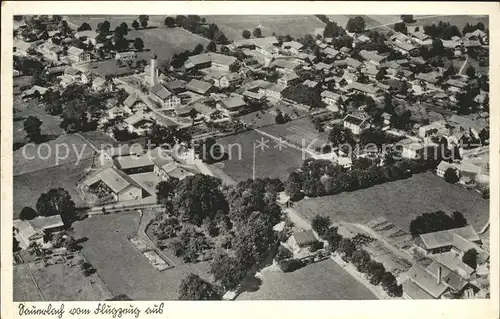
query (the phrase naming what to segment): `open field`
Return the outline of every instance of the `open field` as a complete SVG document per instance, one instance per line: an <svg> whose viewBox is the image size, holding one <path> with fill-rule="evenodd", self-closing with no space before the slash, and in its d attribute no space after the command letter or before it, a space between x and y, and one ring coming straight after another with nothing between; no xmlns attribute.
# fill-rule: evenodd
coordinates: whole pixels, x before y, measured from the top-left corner
<svg viewBox="0 0 500 319"><path fill-rule="evenodd" d="M43 300L39 293L26 265L22 264L23 265L17 265L13 267L13 291L13 300L18 302L25 301L41 301Z"/></svg>
<svg viewBox="0 0 500 319"><path fill-rule="evenodd" d="M377 298L363 285L357 281L340 266L330 260L325 260L320 262L308 265L301 269L288 273L284 273L280 270L270 268L266 268L260 273L264 276L262 284L258 290L254 292L244 292L236 300L354 300L373 300Z"/></svg>
<svg viewBox="0 0 500 319"><path fill-rule="evenodd" d="M54 137L64 134L64 130L59 127L61 120L59 117L50 115L45 112L44 107L41 103L33 99L28 101L22 101L20 97L15 97L13 107L18 110L14 115L13 130L13 143L22 143L26 136L24 129L24 120L30 116L34 116L38 118L43 122L41 126L41 134Z"/></svg>
<svg viewBox="0 0 500 319"><path fill-rule="evenodd" d="M77 260L72 260L71 262L76 266L71 267L65 263L50 265L46 267L40 262L30 264L29 266L38 285L46 301L96 301L103 300L113 297L105 286L99 279L97 274L93 274L88 277L85 277L82 270L77 264Z"/></svg>
<svg viewBox="0 0 500 319"><path fill-rule="evenodd" d="M318 138L328 136L318 132L312 123L309 118L303 118L296 120L283 124L277 124L265 127L261 129L263 131L277 137L280 137L287 141L300 147L306 147L313 141Z"/></svg>
<svg viewBox="0 0 500 319"><path fill-rule="evenodd" d="M119 142L115 140L115 139L101 131L88 131L90 132L85 132L79 133L98 149L101 149L106 146L111 145L115 146L115 147L119 145Z"/></svg>
<svg viewBox="0 0 500 319"><path fill-rule="evenodd" d="M440 16L430 15L415 15L414 18L417 22L407 25L426 25L437 24L439 21L448 22L452 25L457 26L461 33L466 23L472 24L476 24L479 22L483 22L488 29L488 16L481 16L449 15ZM372 15L368 16L364 16L365 20L367 23L367 29L374 29L378 31L387 31L389 27L392 29L395 23L399 22L399 16L381 15Z"/></svg>
<svg viewBox="0 0 500 319"><path fill-rule="evenodd" d="M228 155L229 159L223 162L223 165L218 165L225 173L237 181L240 181L252 178L253 145L264 138L268 147L263 150L260 148L256 148L256 162L256 178L262 178L267 177L285 180L292 171L298 167L302 166L303 160L301 151L284 146L281 151L276 147L275 141L263 136L255 131L250 131L222 138L217 140L217 143L221 144ZM241 148L241 153L237 150Z"/></svg>
<svg viewBox="0 0 500 319"><path fill-rule="evenodd" d="M263 36L270 36L274 33L277 35L289 35L295 38L303 37L307 34L311 33L317 28L321 28L326 25L314 16L296 15L225 15L221 16L216 15L212 16L205 16L207 22L217 24L229 40L242 40L242 31L246 29L252 32L257 27L261 29Z"/></svg>
<svg viewBox="0 0 500 319"><path fill-rule="evenodd" d="M75 162L39 170L21 175L17 175L13 177L13 210L14 219L18 218L18 216L23 207L27 206L36 209L36 202L41 194L48 191L52 188L57 188L61 187L67 190L70 194L77 207L82 207L84 204L75 189L77 181L84 176L87 170L91 166L92 160L90 157L81 161L77 166Z"/></svg>
<svg viewBox="0 0 500 319"><path fill-rule="evenodd" d="M136 30L131 27L133 20L137 20L139 16L94 16L69 16L68 21L74 26L79 26L84 22L89 23L94 31L98 24L106 20L110 22L112 32L117 26L123 22L127 23L129 27L128 34L126 38L133 41L137 37L141 38L145 45L145 51L138 53L138 58L149 59L153 53L157 54L159 59L164 60L170 59L173 54L187 50L192 51L196 45L200 43L206 46L210 41L197 35L192 34L181 28L166 28L164 25L164 20L166 16L149 16L150 20L146 29L140 29Z"/></svg>
<svg viewBox="0 0 500 319"><path fill-rule="evenodd" d="M457 211L462 212L469 223L477 230L481 229L488 220L489 216L489 202L481 198L478 193L464 189L458 186L449 184L442 179L429 172L419 174L407 179L377 185L370 188L351 192L346 192L335 195L306 199L299 202L295 205L295 209L310 222L315 215L329 215L334 222L341 221L356 223L365 223L378 217L384 217L403 230L407 231L411 220L422 213L442 210L450 212Z"/></svg>
<svg viewBox="0 0 500 319"><path fill-rule="evenodd" d="M13 172L14 176L23 174L60 165L71 163L91 157L94 153L91 147L86 143L82 137L74 134L67 134L42 144L34 145L29 145L13 152ZM60 158L56 157L57 151Z"/></svg>
<svg viewBox="0 0 500 319"><path fill-rule="evenodd" d="M139 214L135 212L124 212L126 213L94 216L74 224L76 237L89 237L88 241L84 243L82 253L91 264L96 268L99 275L114 295L122 293L127 294L132 300L170 300L177 299L180 282L188 273L193 272L205 277L208 270L208 263L188 264L177 265L173 268L161 272L155 269L134 245L129 241L128 237L136 232L139 221Z"/></svg>

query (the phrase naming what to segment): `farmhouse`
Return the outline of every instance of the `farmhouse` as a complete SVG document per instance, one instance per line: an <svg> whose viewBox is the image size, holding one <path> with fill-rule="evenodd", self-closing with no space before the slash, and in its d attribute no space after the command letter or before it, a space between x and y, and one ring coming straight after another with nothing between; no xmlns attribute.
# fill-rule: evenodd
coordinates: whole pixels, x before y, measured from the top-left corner
<svg viewBox="0 0 500 319"><path fill-rule="evenodd" d="M35 85L34 86L27 90L23 91L21 96L24 98L29 98L41 96L45 95L45 94L48 90L47 88Z"/></svg>
<svg viewBox="0 0 500 319"><path fill-rule="evenodd" d="M330 91L324 90L326 91L321 92L321 97L323 102L327 105L327 109L335 113L339 112L339 108L338 103L341 98L342 97L338 94Z"/></svg>
<svg viewBox="0 0 500 319"><path fill-rule="evenodd" d="M288 42L284 42L282 46L285 50L293 54L299 54L303 47L304 46L300 43L295 41L292 41Z"/></svg>
<svg viewBox="0 0 500 319"><path fill-rule="evenodd" d="M454 234L456 234L467 240L480 245L482 243L480 238L474 229L470 226L466 226L464 227L440 231L431 233L421 234L415 241L415 245L423 249L426 253L431 254L441 253L446 252L451 250L453 246L453 238Z"/></svg>
<svg viewBox="0 0 500 319"><path fill-rule="evenodd" d="M375 99L383 95L383 91L381 89L371 85L368 85L357 82L353 82L348 86L347 91L352 91L364 94L369 96Z"/></svg>
<svg viewBox="0 0 500 319"><path fill-rule="evenodd" d="M379 55L377 51L373 51L361 50L359 54L363 59L374 65L379 66L380 66L380 64L386 60L386 57L384 56Z"/></svg>
<svg viewBox="0 0 500 319"><path fill-rule="evenodd" d="M116 166L122 171L128 175L137 174L147 172L153 172L154 168L154 164L152 160L146 155L139 156L135 155L130 155L128 156L119 156L114 159Z"/></svg>
<svg viewBox="0 0 500 319"><path fill-rule="evenodd" d="M152 126L153 122L151 119L151 117L141 112L139 112L125 119L124 121L129 132L138 134L139 135L143 135L150 131L150 130Z"/></svg>
<svg viewBox="0 0 500 319"><path fill-rule="evenodd" d="M59 214L45 217L41 216L35 218L31 220L14 220L13 222L14 234L18 241L21 248L26 249L31 244L35 242L41 245L45 244L44 237L45 234L53 234L60 231L64 228L64 224Z"/></svg>
<svg viewBox="0 0 500 319"><path fill-rule="evenodd" d="M460 92L464 90L467 85L467 84L462 81L454 79L450 79L444 83L448 86L448 91L453 92Z"/></svg>
<svg viewBox="0 0 500 319"><path fill-rule="evenodd" d="M218 68L226 71L230 71L233 66L237 64L237 59L234 57L211 52L212 53L204 53L189 57L185 64L186 69L190 69L194 68L199 69L210 67Z"/></svg>
<svg viewBox="0 0 500 319"><path fill-rule="evenodd" d="M280 99L282 98L281 94L285 87L272 83L266 81L262 81L262 83L260 84L258 93L267 97L270 97L276 99Z"/></svg>
<svg viewBox="0 0 500 319"><path fill-rule="evenodd" d="M181 104L181 101L179 97L173 94L166 88L161 84L157 83L159 84L154 85L150 90L150 97L163 108L169 109L173 109Z"/></svg>
<svg viewBox="0 0 500 319"><path fill-rule="evenodd" d="M285 73L282 77L277 80L277 84L284 87L287 87L292 84L297 82L299 79L298 75L297 74L293 72L294 73Z"/></svg>
<svg viewBox="0 0 500 319"><path fill-rule="evenodd" d="M82 41L91 43L95 46L97 42L96 41L98 34L97 32L90 30L85 30L87 31L83 31L75 33L75 37L76 39L80 39Z"/></svg>
<svg viewBox="0 0 500 319"><path fill-rule="evenodd" d="M349 114L344 118L343 123L343 127L350 130L353 134L357 135L361 134L364 130L370 127L370 125L367 119L363 117L352 114Z"/></svg>
<svg viewBox="0 0 500 319"><path fill-rule="evenodd" d="M118 60L126 61L129 60L135 60L137 56L136 52L132 51L128 51L126 52L117 52L115 55L115 59Z"/></svg>
<svg viewBox="0 0 500 319"><path fill-rule="evenodd" d="M90 61L91 57L90 53L76 47L72 46L70 46L67 51L67 56L69 60L75 63L87 61Z"/></svg>
<svg viewBox="0 0 500 319"><path fill-rule="evenodd" d="M140 199L148 195L135 181L130 178L123 172L112 167L110 167L100 171L97 173L87 178L83 182L83 188L88 192L95 195L101 203Z"/></svg>
<svg viewBox="0 0 500 319"><path fill-rule="evenodd" d="M221 111L224 114L228 116L233 116L237 115L245 108L246 104L242 97L234 95L227 98L221 99L217 104L217 109Z"/></svg>
<svg viewBox="0 0 500 319"><path fill-rule="evenodd" d="M409 43L397 40L393 43L395 49L403 54L408 55L408 54L413 55L419 54L418 53L418 48L417 48L413 45Z"/></svg>
<svg viewBox="0 0 500 319"><path fill-rule="evenodd" d="M294 251L299 250L308 246L317 241L318 241L314 233L311 229L307 229L309 230L303 230L294 232L289 238L287 241L287 243Z"/></svg>
<svg viewBox="0 0 500 319"><path fill-rule="evenodd" d="M193 79L186 85L186 89L195 93L202 95L209 95L213 90L213 86L209 83L202 81L194 79Z"/></svg>
<svg viewBox="0 0 500 319"><path fill-rule="evenodd" d="M340 53L340 51L336 50L335 49L331 47L326 47L322 52L330 58L334 59L338 57Z"/></svg>

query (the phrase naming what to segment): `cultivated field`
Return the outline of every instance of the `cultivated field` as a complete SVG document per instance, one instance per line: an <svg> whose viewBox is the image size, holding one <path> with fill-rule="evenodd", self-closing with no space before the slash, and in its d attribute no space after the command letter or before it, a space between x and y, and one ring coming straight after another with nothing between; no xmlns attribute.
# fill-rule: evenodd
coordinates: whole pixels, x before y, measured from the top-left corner
<svg viewBox="0 0 500 319"><path fill-rule="evenodd" d="M422 213L443 210L449 212L458 211L462 212L469 223L477 230L481 229L488 220L489 216L489 202L481 198L479 194L469 190L463 189L458 186L449 184L442 179L429 172L415 175L411 178L377 185L367 189L316 198L305 199L295 205L295 209L310 222L315 215L329 215L334 222L341 221L356 223L364 223L379 217L384 217L403 230L408 231L411 220Z"/></svg>
<svg viewBox="0 0 500 319"><path fill-rule="evenodd" d="M256 163L256 178L262 178L267 177L274 178L278 178L282 180L286 180L291 172L303 164L302 152L288 147L283 147L282 150L275 148L277 142L261 135L255 131L250 131L216 140L223 146L226 153L232 152L230 158L222 163L224 165L218 165L225 173L237 181L240 181L252 178L253 145L262 139L263 137L269 147L264 149L256 148L255 165ZM241 146L241 158L239 155L237 144Z"/></svg>
<svg viewBox="0 0 500 319"><path fill-rule="evenodd" d="M261 273L263 276L263 281L259 289L253 292L244 292L236 300L354 300L373 300L377 298L363 285L356 280L341 267L331 260L325 260L320 262L308 265L303 268L290 273L284 273L280 270L270 268L265 268Z"/></svg>
<svg viewBox="0 0 500 319"><path fill-rule="evenodd" d="M260 28L262 32L263 36L270 36L274 33L277 35L289 35L295 38L303 37L307 34L312 33L317 28L322 28L326 25L314 16L292 15L232 15L219 16L215 15L213 16L206 16L207 22L217 24L229 40L238 40L242 39L242 31L246 29L252 32L256 28Z"/></svg>
<svg viewBox="0 0 500 319"><path fill-rule="evenodd" d="M82 207L84 204L75 189L77 181L83 177L92 164L92 159L88 158L81 161L78 165L71 163L66 164L39 170L24 174L13 176L13 215L15 220L18 216L23 207L27 206L36 210L36 202L41 194L48 191L52 188L57 188L61 187L67 190L70 194L77 207Z"/></svg>
<svg viewBox="0 0 500 319"><path fill-rule="evenodd" d="M201 276L205 277L208 270L208 263L188 264L176 264L175 267L161 272L154 268L135 246L129 241L128 236L134 235L137 229L139 221L139 214L135 212L127 212L116 214L94 216L74 224L76 237L89 237L88 241L82 244L83 248L82 253L91 264L96 268L99 275L114 295L124 293L134 300L172 300L178 298L178 290L181 280L191 272L196 273Z"/></svg>
<svg viewBox="0 0 500 319"><path fill-rule="evenodd" d="M13 290L13 300L18 302L27 301L41 301L43 300L34 282L26 265L17 265L13 267L13 283L14 281Z"/></svg>
<svg viewBox="0 0 500 319"><path fill-rule="evenodd" d="M137 20L139 16L69 16L69 21L71 26L77 28L84 22L89 23L94 31L98 24L106 20L110 22L110 30L112 31L123 22L127 23L129 27L128 34L126 38L133 41L137 37L141 38L145 44L144 52L139 52L138 58L149 59L153 53L157 54L158 58L162 60L169 60L173 54L187 50L192 51L196 45L200 43L206 46L209 42L209 40L189 32L181 28L166 28L164 25L164 20L166 16L151 16L147 28L136 30L131 27L133 20Z"/></svg>

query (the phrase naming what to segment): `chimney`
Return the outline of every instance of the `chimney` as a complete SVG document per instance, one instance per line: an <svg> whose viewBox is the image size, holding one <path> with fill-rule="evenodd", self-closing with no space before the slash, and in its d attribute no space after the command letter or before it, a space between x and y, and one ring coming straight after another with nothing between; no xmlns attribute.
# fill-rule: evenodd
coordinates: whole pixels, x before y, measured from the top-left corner
<svg viewBox="0 0 500 319"><path fill-rule="evenodd" d="M441 282L442 270L441 265L439 265L437 271L437 284L439 285Z"/></svg>

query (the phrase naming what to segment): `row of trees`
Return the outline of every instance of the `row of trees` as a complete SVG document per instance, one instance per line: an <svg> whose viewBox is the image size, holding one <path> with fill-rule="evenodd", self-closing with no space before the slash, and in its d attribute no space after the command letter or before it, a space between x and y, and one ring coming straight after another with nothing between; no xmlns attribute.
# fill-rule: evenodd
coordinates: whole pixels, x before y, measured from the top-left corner
<svg viewBox="0 0 500 319"><path fill-rule="evenodd" d="M255 38L261 38L262 36L262 30L259 28L255 28L252 32L246 29L242 31L242 36L244 39L248 39L251 38L252 34Z"/></svg>
<svg viewBox="0 0 500 319"><path fill-rule="evenodd" d="M364 169L360 168L354 168L348 172L327 160L323 160L307 159L300 170L291 173L285 184L285 191L293 200L301 198L302 195L313 197L337 194L346 191L352 191L369 187L386 182L411 177L413 174L422 172L436 167L438 161L432 160L405 160L381 167L373 166Z"/></svg>
<svg viewBox="0 0 500 319"><path fill-rule="evenodd" d="M443 211L440 210L435 212L429 213L424 213L418 216L410 222L410 232L413 237L417 237L422 234L457 228L463 227L467 225L467 221L461 212L457 211L453 212L451 216L447 214Z"/></svg>
<svg viewBox="0 0 500 319"><path fill-rule="evenodd" d="M214 41L219 44L227 44L228 40L224 33L221 31L217 25L213 23L206 25L205 22L205 18L202 18L196 15L190 15L186 16L182 15L175 16L175 25L183 28L193 33L198 34L210 40ZM167 27L168 26L172 25L169 18ZM167 19L164 21L167 22Z"/></svg>

